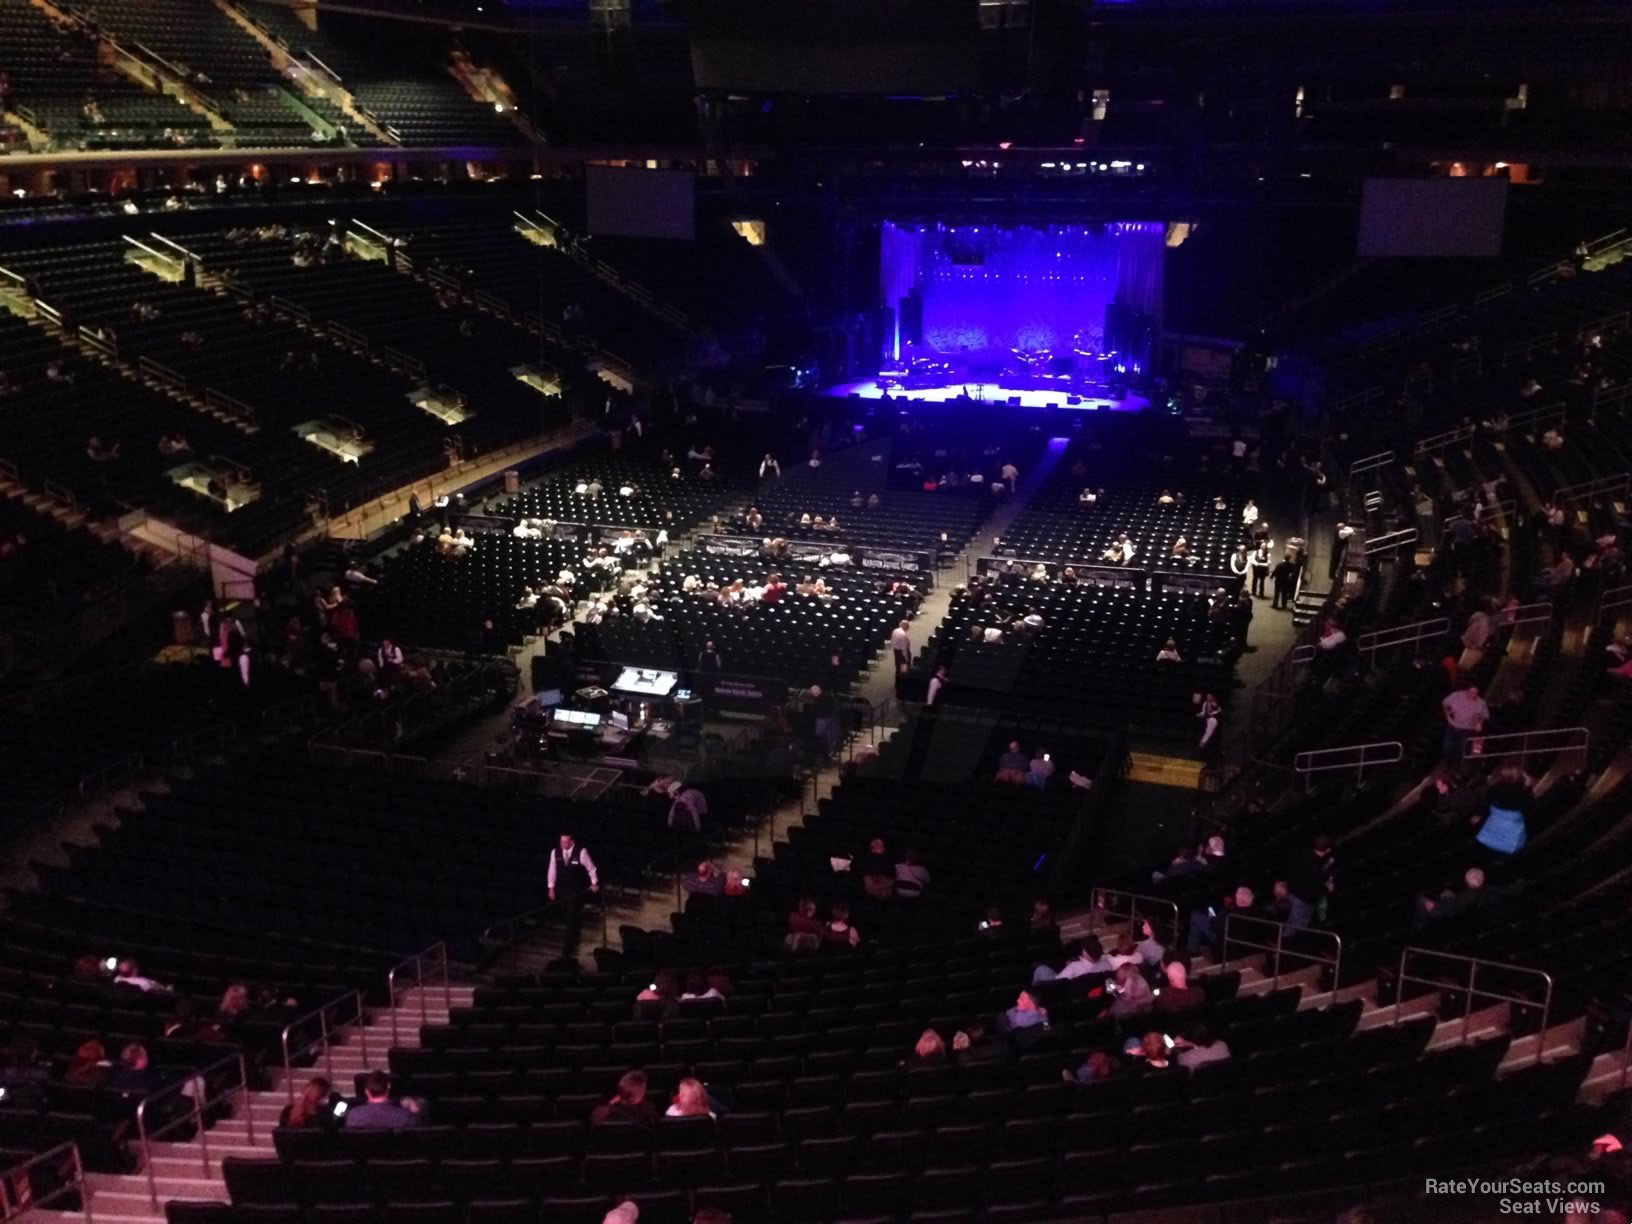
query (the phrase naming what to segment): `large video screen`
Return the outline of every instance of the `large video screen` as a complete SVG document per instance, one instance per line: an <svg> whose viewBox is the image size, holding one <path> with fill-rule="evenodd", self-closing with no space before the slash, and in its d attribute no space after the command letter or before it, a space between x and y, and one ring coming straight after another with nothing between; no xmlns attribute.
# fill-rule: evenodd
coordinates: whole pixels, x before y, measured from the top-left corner
<svg viewBox="0 0 1632 1224"><path fill-rule="evenodd" d="M587 212L590 233L611 236L689 240L695 238L695 177L691 172L591 165L586 167Z"/></svg>
<svg viewBox="0 0 1632 1224"><path fill-rule="evenodd" d="M1357 248L1358 256L1366 258L1409 257L1495 257L1501 254L1509 183L1504 177L1415 179L1369 178L1364 182Z"/></svg>

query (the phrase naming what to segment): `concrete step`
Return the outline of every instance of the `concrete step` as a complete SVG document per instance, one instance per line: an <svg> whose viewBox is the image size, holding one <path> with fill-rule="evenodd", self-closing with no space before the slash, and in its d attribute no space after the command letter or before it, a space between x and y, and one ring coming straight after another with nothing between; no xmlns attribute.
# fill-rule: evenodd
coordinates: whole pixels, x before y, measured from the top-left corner
<svg viewBox="0 0 1632 1224"><path fill-rule="evenodd" d="M1579 1090L1578 1098L1582 1103L1595 1105L1627 1086L1632 1086L1632 1076L1629 1072L1624 1050L1595 1056Z"/></svg>
<svg viewBox="0 0 1632 1224"><path fill-rule="evenodd" d="M1359 999L1363 1002L1363 1012L1375 1007L1376 981L1367 981L1348 986L1334 991L1313 991L1306 989L1299 1001L1298 1010L1317 1010Z"/></svg>
<svg viewBox="0 0 1632 1224"><path fill-rule="evenodd" d="M1543 1033L1528 1034L1514 1039L1497 1070L1498 1076L1532 1065L1538 1060L1538 1049L1541 1062L1550 1062L1578 1054L1585 1036L1585 1017L1551 1027Z"/></svg>
<svg viewBox="0 0 1632 1224"><path fill-rule="evenodd" d="M1389 1026L1400 1020L1426 1014L1435 1014L1440 1004L1440 996L1435 992L1410 999L1396 1007L1393 1003L1378 1004L1373 993L1372 1000L1363 1012L1356 1025L1357 1031Z"/></svg>
<svg viewBox="0 0 1632 1224"><path fill-rule="evenodd" d="M1306 992L1319 984L1322 966L1312 965L1295 971L1282 971L1278 978L1254 968L1243 969L1238 996L1268 994L1295 986Z"/></svg>
<svg viewBox="0 0 1632 1224"><path fill-rule="evenodd" d="M166 1224L166 1218L162 1212L153 1213L149 1203L147 1212L140 1214L132 1214L127 1211L115 1212L104 1208L93 1201L94 1224ZM41 1213L54 1222L60 1221L64 1224L91 1224L92 1217L82 1212Z"/></svg>
<svg viewBox="0 0 1632 1224"><path fill-rule="evenodd" d="M146 1175L137 1174L123 1177L90 1176L94 1192L91 1205L97 1217L105 1210L137 1213L153 1209ZM228 1201L229 1197L224 1181L217 1178L160 1178L155 1182L160 1204L173 1199L187 1199L201 1201Z"/></svg>
<svg viewBox="0 0 1632 1224"><path fill-rule="evenodd" d="M1488 1007L1476 1009L1464 1017L1440 1021L1425 1047L1428 1053L1500 1035L1508 1030L1509 1004L1497 1003Z"/></svg>

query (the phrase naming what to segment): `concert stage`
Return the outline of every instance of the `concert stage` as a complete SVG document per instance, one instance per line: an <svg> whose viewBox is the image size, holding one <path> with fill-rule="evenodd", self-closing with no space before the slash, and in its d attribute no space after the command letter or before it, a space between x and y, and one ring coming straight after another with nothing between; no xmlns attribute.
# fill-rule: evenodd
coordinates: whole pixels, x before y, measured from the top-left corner
<svg viewBox="0 0 1632 1224"><path fill-rule="evenodd" d="M1068 388L1044 386L1020 386L1002 383L955 382L938 386L890 387L877 379L839 384L828 389L827 395L839 398L858 397L865 400L880 400L888 396L903 402L930 403L977 402L999 407L1045 408L1088 411L1136 412L1150 407L1148 398L1129 392L1119 399L1111 398L1100 389L1073 390Z"/></svg>

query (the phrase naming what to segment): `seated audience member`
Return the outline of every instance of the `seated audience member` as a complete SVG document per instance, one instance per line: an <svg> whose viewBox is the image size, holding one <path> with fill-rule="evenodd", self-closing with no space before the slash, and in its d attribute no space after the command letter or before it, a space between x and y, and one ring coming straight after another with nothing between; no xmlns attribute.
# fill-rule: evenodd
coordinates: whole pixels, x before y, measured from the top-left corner
<svg viewBox="0 0 1632 1224"><path fill-rule="evenodd" d="M1463 888L1458 892L1448 888L1439 893L1437 897L1420 896L1416 903L1413 926L1419 929L1437 920L1450 919L1475 910L1486 904L1489 896L1486 890L1486 875L1480 867L1469 867L1463 876Z"/></svg>
<svg viewBox="0 0 1632 1224"><path fill-rule="evenodd" d="M1026 784L1037 789L1045 789L1054 772L1055 767L1049 754L1039 749L1029 762L1026 774Z"/></svg>
<svg viewBox="0 0 1632 1224"><path fill-rule="evenodd" d="M1509 856L1523 848L1527 840L1526 818L1533 801L1530 783L1521 766L1509 765L1499 770L1487 792L1488 810L1480 823L1476 840L1488 850L1498 855Z"/></svg>
<svg viewBox="0 0 1632 1224"><path fill-rule="evenodd" d="M904 853L903 861L894 865L894 896L903 899L914 900L922 896L930 881L930 872L923 864L917 851L909 848Z"/></svg>
<svg viewBox="0 0 1632 1224"><path fill-rule="evenodd" d="M1033 973L1033 983L1039 983L1054 980L1073 980L1079 977L1112 973L1115 967L1106 955L1098 937L1090 935L1084 938L1076 947L1075 955L1057 972L1046 965L1038 965Z"/></svg>
<svg viewBox="0 0 1632 1224"><path fill-rule="evenodd" d="M1007 750L1000 756L995 780L999 782L1020 785L1025 784L1029 761L1018 741L1011 741Z"/></svg>
<svg viewBox="0 0 1632 1224"><path fill-rule="evenodd" d="M948 1061L948 1052L942 1036L933 1028L926 1028L917 1040L912 1053L904 1064L911 1067L943 1065Z"/></svg>
<svg viewBox="0 0 1632 1224"><path fill-rule="evenodd" d="M1188 983L1188 969L1184 960L1175 954L1169 952L1162 967L1167 984L1155 991L1155 1009L1160 1012L1173 1013L1190 1011L1204 1006L1207 1001L1204 990Z"/></svg>
<svg viewBox="0 0 1632 1224"><path fill-rule="evenodd" d="M1183 662L1175 640L1169 637L1155 656L1156 662L1164 664L1177 664Z"/></svg>
<svg viewBox="0 0 1632 1224"><path fill-rule="evenodd" d="M672 1102L665 1111L664 1116L672 1118L681 1117L715 1117L705 1085L695 1078L688 1077L680 1080Z"/></svg>
<svg viewBox="0 0 1632 1224"><path fill-rule="evenodd" d="M62 1077L65 1083L77 1085L99 1086L105 1083L112 1071L112 1064L101 1041L94 1039L87 1039L78 1046L67 1064Z"/></svg>
<svg viewBox="0 0 1632 1224"><path fill-rule="evenodd" d="M1063 1073L1063 1078L1068 1082L1083 1084L1098 1082L1115 1077L1121 1070L1121 1064L1115 1055L1107 1051L1097 1050L1089 1053L1083 1063L1073 1072L1068 1070Z"/></svg>
<svg viewBox="0 0 1632 1224"><path fill-rule="evenodd" d="M1157 1031L1147 1031L1139 1041L1136 1059L1131 1065L1146 1074L1176 1071L1180 1068L1176 1063L1172 1049L1173 1039Z"/></svg>
<svg viewBox="0 0 1632 1224"><path fill-rule="evenodd" d="M140 966L133 958L120 959L115 971L112 985L132 988L145 992L170 992L170 988L141 974Z"/></svg>
<svg viewBox="0 0 1632 1224"><path fill-rule="evenodd" d="M693 1001L725 998L725 993L712 984L708 975L700 971L694 971L687 975L687 980L680 996L681 1001Z"/></svg>
<svg viewBox="0 0 1632 1224"><path fill-rule="evenodd" d="M1209 1063L1228 1060L1231 1056L1230 1048L1205 1022L1197 1022L1190 1027L1176 1045L1177 1063L1188 1071Z"/></svg>
<svg viewBox="0 0 1632 1224"><path fill-rule="evenodd" d="M1123 1019L1148 1013L1155 1008L1155 994L1136 964L1128 963L1118 967L1113 980L1105 989L1114 997L1106 1013L1114 1019Z"/></svg>
<svg viewBox="0 0 1632 1224"><path fill-rule="evenodd" d="M997 1018L997 1031L1001 1034L1006 1034L1025 1044L1039 1035L1049 1026L1047 1009L1039 1005L1035 997L1027 990L1022 990L1017 997L1015 1004Z"/></svg>
<svg viewBox="0 0 1632 1224"><path fill-rule="evenodd" d="M803 897L788 917L788 930L784 940L784 948L791 952L813 952L819 949L824 941L826 930L825 925L817 915L818 909L816 901L809 897Z"/></svg>
<svg viewBox="0 0 1632 1224"><path fill-rule="evenodd" d="M164 1086L164 1078L159 1071L151 1066L149 1053L145 1046L138 1042L132 1042L125 1045L121 1051L119 1063L113 1070L107 1081L107 1087L128 1096L144 1096L152 1093Z"/></svg>
<svg viewBox="0 0 1632 1224"><path fill-rule="evenodd" d="M679 999L679 987L671 971L667 969L659 969L654 972L652 982L636 996L637 1003L648 1002L659 1002L672 1003Z"/></svg>
<svg viewBox="0 0 1632 1224"><path fill-rule="evenodd" d="M364 1085L364 1101L345 1112L345 1129L373 1129L396 1130L418 1127L421 1123L421 1118L416 1106L409 1102L393 1102L390 1096L390 1081L384 1072L374 1071L369 1074Z"/></svg>
<svg viewBox="0 0 1632 1224"><path fill-rule="evenodd" d="M1259 916L1256 898L1251 888L1243 885L1236 888L1232 894L1224 898L1220 906L1211 906L1199 908L1191 914L1186 949L1192 953L1207 945L1215 945L1222 938L1224 914L1220 911L1233 911L1244 915Z"/></svg>
<svg viewBox="0 0 1632 1224"><path fill-rule="evenodd" d="M330 1130L338 1126L339 1120L334 1112L335 1103L341 1098L332 1092L330 1081L322 1077L315 1077L307 1081L296 1100L285 1106L280 1113L279 1126L286 1129Z"/></svg>
<svg viewBox="0 0 1632 1224"><path fill-rule="evenodd" d="M882 838L875 837L870 840L867 850L854 860L852 869L862 880L865 893L874 900L886 900L893 896L895 891L895 865Z"/></svg>
<svg viewBox="0 0 1632 1224"><path fill-rule="evenodd" d="M850 913L848 903L837 901L831 905L829 919L822 930L821 940L829 946L854 948L860 945L861 939L860 932L850 924Z"/></svg>
<svg viewBox="0 0 1632 1224"><path fill-rule="evenodd" d="M723 895L725 890L725 876L713 862L704 860L698 863L694 874L686 876L682 881L682 887L687 893L714 896Z"/></svg>
<svg viewBox="0 0 1632 1224"><path fill-rule="evenodd" d="M953 1061L960 1067L1002 1061L1007 1057L1007 1051L1002 1044L991 1040L984 1023L976 1019L963 1029L955 1033L951 1044Z"/></svg>
<svg viewBox="0 0 1632 1224"><path fill-rule="evenodd" d="M650 1125L656 1122L658 1115L656 1107L648 1098L648 1080L645 1072L634 1070L626 1073L619 1079L615 1095L607 1102L594 1108L590 1116L591 1125L628 1122Z"/></svg>

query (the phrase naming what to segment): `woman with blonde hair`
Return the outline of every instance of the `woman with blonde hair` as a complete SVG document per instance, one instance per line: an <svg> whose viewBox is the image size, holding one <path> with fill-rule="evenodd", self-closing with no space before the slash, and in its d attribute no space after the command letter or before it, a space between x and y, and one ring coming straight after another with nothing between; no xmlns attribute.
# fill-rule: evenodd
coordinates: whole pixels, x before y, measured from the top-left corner
<svg viewBox="0 0 1632 1224"><path fill-rule="evenodd" d="M714 1116L705 1086L697 1079L688 1077L680 1080L672 1102L665 1112L666 1117Z"/></svg>
<svg viewBox="0 0 1632 1224"><path fill-rule="evenodd" d="M932 1028L927 1028L921 1035L914 1048L912 1062L918 1064L941 1062L947 1058L947 1052L944 1041L938 1032Z"/></svg>
<svg viewBox="0 0 1632 1224"><path fill-rule="evenodd" d="M218 1006L218 1016L223 1020L234 1020L246 1017L251 1012L251 1001L248 987L243 983L232 983L226 989Z"/></svg>

